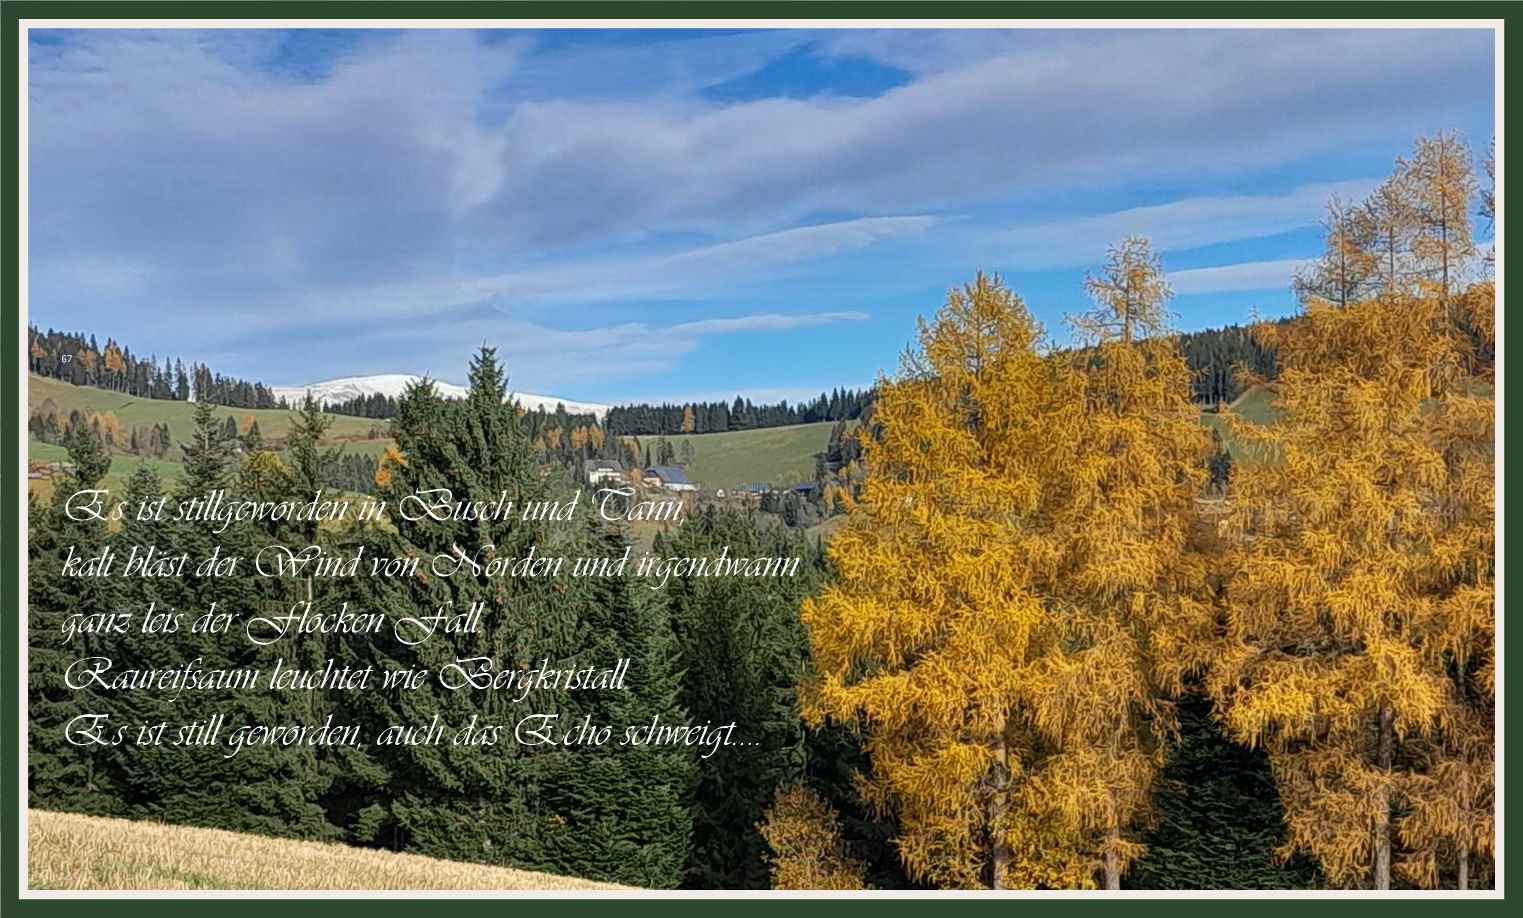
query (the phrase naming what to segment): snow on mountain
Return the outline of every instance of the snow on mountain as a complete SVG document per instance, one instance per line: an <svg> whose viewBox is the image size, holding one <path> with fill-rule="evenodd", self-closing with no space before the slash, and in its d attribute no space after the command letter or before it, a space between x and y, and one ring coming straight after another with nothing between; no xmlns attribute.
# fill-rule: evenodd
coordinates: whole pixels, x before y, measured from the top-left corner
<svg viewBox="0 0 1523 918"><path fill-rule="evenodd" d="M296 405L309 392L323 405L343 402L362 396L380 394L391 397L399 397L408 385L422 377L405 374L383 374L363 377L349 377L313 383L303 386L271 387L274 397ZM552 396L521 392L510 392L511 397L517 400L525 409L554 411L558 404L563 405L569 414L593 414L601 420L610 408L604 404L571 401ZM445 398L462 398L469 392L465 387L434 380L436 391Z"/></svg>

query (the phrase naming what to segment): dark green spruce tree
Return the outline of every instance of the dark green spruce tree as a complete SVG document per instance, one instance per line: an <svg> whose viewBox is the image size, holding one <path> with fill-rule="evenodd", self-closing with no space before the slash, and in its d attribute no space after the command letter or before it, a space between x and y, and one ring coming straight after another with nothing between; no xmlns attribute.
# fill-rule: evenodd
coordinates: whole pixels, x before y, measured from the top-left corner
<svg viewBox="0 0 1523 918"><path fill-rule="evenodd" d="M372 555L421 559L414 577L350 579L355 603L398 619L443 613L464 616L479 605L481 623L475 632L440 632L410 645L388 635L346 640L348 659L375 665L377 672L427 672L416 688L348 694L341 701L374 737L391 736L351 764L338 795L343 824L355 841L435 855L656 887L676 885L685 861L690 820L686 799L691 763L687 748L619 747L625 727L655 717L678 723L676 657L663 603L640 595L626 577L491 577L471 565L528 557L603 557L623 553L622 534L592 526L585 502L569 521L524 520L523 512L532 502L569 501L573 492L538 466L493 351L485 347L471 364L469 396L444 401L427 382L411 387L399 401L391 429L398 448L377 470L378 493L391 507L391 525L356 529ZM599 668L613 667L621 656L631 660L627 691L571 691L534 681L528 691L446 687L442 674L459 686L463 671ZM431 503L447 491L454 501L512 501L513 512L500 519L406 519L399 504L422 492ZM529 724L564 735L584 722L612 728L612 741L600 746L543 745L514 729L530 717L556 718Z"/></svg>
<svg viewBox="0 0 1523 918"><path fill-rule="evenodd" d="M441 399L427 381L408 388L391 427L399 453L381 465L379 495L391 504L394 527L367 532L367 552L375 556L420 559L415 577L355 579L356 601L395 620L437 614L465 616L480 603L482 625L473 633L441 633L409 645L387 634L349 641L352 657L376 667L377 673L415 671L425 674L417 688L367 692L342 699L377 741L362 781L344 792L357 816L347 827L357 840L454 859L538 866L545 863L545 837L558 829L554 816L540 805L542 784L555 777L544 752L514 743L514 723L530 712L564 714L564 698L539 689L517 704L514 693L441 686L440 676L454 666L474 671L482 658L508 670L566 661L575 655L575 618L559 605L545 580L494 578L475 573L465 559L520 558L534 546L545 552L540 527L511 520L406 519L394 509L414 492L444 489L456 500L496 499L505 492L516 508L547 493L505 395L503 375L489 350L472 363L470 396L457 402ZM443 576L433 560L456 558L457 569Z"/></svg>
<svg viewBox="0 0 1523 918"><path fill-rule="evenodd" d="M1158 819L1144 839L1148 852L1132 865L1124 881L1127 888L1170 889L1247 889L1312 888L1320 884L1316 865L1300 854L1282 863L1275 853L1286 840L1283 812L1266 755L1231 742L1211 716L1211 704L1198 694L1187 696L1179 706L1181 736L1154 794Z"/></svg>
<svg viewBox="0 0 1523 918"><path fill-rule="evenodd" d="M584 610L581 625L584 663L609 666L622 657L630 660L627 690L594 693L580 698L584 718L613 728L613 741L599 749L573 748L559 753L558 779L546 785L546 800L566 821L570 832L556 834L553 861L561 872L650 888L675 887L682 881L688 855L693 819L688 799L696 762L689 748L681 745L619 745L629 727L657 724L680 726L688 721L678 702L681 684L676 647L664 598L633 580L626 571L623 576L602 576L571 581L567 600ZM587 557L619 558L628 545L624 532L607 523L588 522Z"/></svg>
<svg viewBox="0 0 1523 918"><path fill-rule="evenodd" d="M666 588L684 677L680 700L693 724L737 722L737 739L754 745L726 747L698 763L693 789L694 832L686 885L702 888L768 888L770 875L763 857L768 849L757 828L778 787L802 777L806 763L805 736L794 689L807 661L807 639L798 615L799 602L815 588L822 574L810 541L785 529L760 530L745 513L710 510L689 520L655 547L656 553L684 557L715 556L727 545L731 557L798 556L804 559L796 578L771 580L701 577L675 578Z"/></svg>
<svg viewBox="0 0 1523 918"><path fill-rule="evenodd" d="M70 431L66 442L73 471L58 482L49 501L29 500L28 581L28 616L29 804L33 807L119 816L125 809L122 767L126 750L109 742L126 721L116 695L91 688L71 689L65 682L65 672L77 661L102 655L117 660L116 638L108 634L83 634L66 642L65 623L94 615L128 611L118 578L111 576L67 576L63 568L71 554L77 559L94 559L114 543L107 522L71 518L64 508L75 493L100 488L112 462L102 443L87 427L79 426ZM93 733L108 742L97 744L83 737ZM103 496L100 507L109 507L110 499Z"/></svg>
<svg viewBox="0 0 1523 918"><path fill-rule="evenodd" d="M257 746L228 757L230 732L242 726L279 726L308 723L309 698L303 693L268 689L268 676L286 641L262 646L248 639L242 625L247 618L281 608L267 599L251 564L255 552L266 542L252 525L239 523L222 530L204 520L179 520L124 530L124 550L152 545L168 553L189 553L184 577L128 580L139 610L177 615L177 627L160 631L140 645L143 667L172 667L187 663L201 670L257 670L261 677L247 690L139 692L137 703L167 724L162 742L133 748L128 777L135 797L134 817L273 835L318 838L334 835L318 803L328 780L318 767L314 750L306 746ZM238 481L231 446L209 403L197 403L191 439L181 445L185 457L183 478L168 496L171 505L235 488ZM225 715L225 727L215 743L176 743L177 728L208 721L216 714ZM197 574L196 565L213 555L242 557L236 575ZM235 625L223 632L196 631L196 621L212 611L234 614Z"/></svg>

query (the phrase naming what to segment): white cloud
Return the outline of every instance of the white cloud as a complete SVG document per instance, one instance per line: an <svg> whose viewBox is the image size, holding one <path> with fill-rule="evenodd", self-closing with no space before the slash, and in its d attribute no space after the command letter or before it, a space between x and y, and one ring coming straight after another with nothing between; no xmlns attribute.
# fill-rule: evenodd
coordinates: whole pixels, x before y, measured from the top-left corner
<svg viewBox="0 0 1523 918"><path fill-rule="evenodd" d="M1288 289L1296 272L1314 259L1284 259L1241 263L1171 272L1166 276L1177 294L1257 290Z"/></svg>
<svg viewBox="0 0 1523 918"><path fill-rule="evenodd" d="M1075 218L1010 229L998 237L1000 246L1025 267L1046 267L1096 263L1104 259L1106 246L1128 235L1148 236L1158 251L1179 251L1211 244L1275 235L1316 225L1323 216L1325 203L1333 194L1352 200L1364 197L1379 183L1374 178L1304 185L1280 195L1247 195L1192 198L1087 217Z"/></svg>
<svg viewBox="0 0 1523 918"><path fill-rule="evenodd" d="M1415 125L1453 110L1453 86L1489 85L1489 44L1482 32L1385 30L1094 33L1061 42L951 56L914 82L874 98L768 99L724 105L677 93L615 98L511 94L513 80L534 80L584 51L529 56L522 42L487 45L466 32L415 32L370 42L339 57L323 77L297 79L251 66L258 53L226 50L237 41L216 33L73 33L65 50L40 54L31 71L32 205L35 290L44 295L71 289L69 258L82 251L141 262L154 279L140 295L165 310L217 304L265 309L298 291L427 282L465 272L488 278L490 256L522 262L584 244L632 241L665 231L723 237L758 236L791 228L812 214L943 213L1021 189L1121 184L1140 175L1222 175L1347 143L1409 140ZM709 54L697 82L729 75L720 54ZM746 51L743 71L766 58L761 47ZM672 44L670 68L682 67L681 42ZM386 305L366 296L366 312Z"/></svg>
<svg viewBox="0 0 1523 918"><path fill-rule="evenodd" d="M695 263L737 265L750 268L771 263L824 258L902 236L919 234L928 230L939 222L937 217L920 215L865 218L799 227L713 245L682 253L669 259L674 266L687 266Z"/></svg>
<svg viewBox="0 0 1523 918"><path fill-rule="evenodd" d="M669 331L679 334L707 335L757 331L779 331L810 327L844 321L863 321L871 318L868 314L858 311L841 311L794 315L776 314L760 314L727 319L708 319L682 323L670 327Z"/></svg>
<svg viewBox="0 0 1523 918"><path fill-rule="evenodd" d="M791 268L927 231L939 221L931 217L912 216L856 219L787 230L666 254L626 255L568 261L542 268L454 280L415 289L393 287L382 300L400 305L399 314L415 315L430 302L438 312L449 306L489 301L506 313L534 307L676 297L699 301L716 299L733 294L734 286L764 274L773 280Z"/></svg>
<svg viewBox="0 0 1523 918"><path fill-rule="evenodd" d="M275 360L291 343L250 331L328 322L335 337L361 337L387 322L437 353L505 327L501 311L443 321L467 304L540 308L541 326L567 320L548 308L666 296L714 300L828 265L828 258L930 234L940 217L1070 190L1215 181L1364 144L1399 149L1418 131L1490 102L1491 34L1478 30L1341 30L1064 33L1049 41L1037 33L767 34L675 42L636 51L536 48L531 35L495 43L452 30L368 36L307 74L269 65L278 32L69 32L61 43L34 42L29 82L32 308L39 320L94 327L128 314L155 347L180 349L202 331L194 315ZM1105 241L1127 230L1151 232L1165 249L1255 235L1318 216L1320 189L1289 202L1255 196L1204 199L1013 230L1000 250L1048 264L1093 263ZM872 98L821 96L715 103L695 90L756 71L779 54L818 38L836 54L864 54L916 73L915 81ZM674 356L639 353L662 339L659 328L604 334L609 367L670 366ZM594 354L598 338L573 331L558 340Z"/></svg>
<svg viewBox="0 0 1523 918"><path fill-rule="evenodd" d="M632 322L575 329L557 328L476 308L429 319L376 323L356 328L345 338L345 347L326 352L321 367L302 370L309 376L336 377L373 374L378 371L413 373L458 382L464 378L464 364L483 342L495 346L513 374L512 386L529 391L551 391L568 398L596 401L615 401L606 388L587 390L585 386L615 382L623 386L638 377L669 372L707 339L719 336L776 332L866 320L868 314L852 311L712 317L671 324ZM317 336L300 327L286 330L283 334L300 339ZM241 338L224 341L224 354L237 353ZM218 354L203 354L203 359L216 359Z"/></svg>

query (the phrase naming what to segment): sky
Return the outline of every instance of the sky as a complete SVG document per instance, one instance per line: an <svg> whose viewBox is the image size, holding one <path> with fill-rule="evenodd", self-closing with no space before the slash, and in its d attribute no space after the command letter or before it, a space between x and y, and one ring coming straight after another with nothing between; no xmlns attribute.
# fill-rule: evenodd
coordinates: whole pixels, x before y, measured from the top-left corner
<svg viewBox="0 0 1523 918"><path fill-rule="evenodd" d="M1322 248L1318 222L1328 196L1362 197L1421 134L1457 130L1480 155L1493 139L1494 41L1488 30L793 30L725 31L31 30L29 46L29 319L37 325L118 338L139 354L173 355L276 386L379 373L417 373L463 383L469 357L482 342L497 346L516 390L598 402L706 398L799 399L836 386L863 386L894 367L916 324L978 270L1001 273L1059 345L1071 339L1063 317L1089 307L1081 282L1123 235L1150 236L1175 287L1175 326L1186 331L1294 312L1290 274Z"/></svg>

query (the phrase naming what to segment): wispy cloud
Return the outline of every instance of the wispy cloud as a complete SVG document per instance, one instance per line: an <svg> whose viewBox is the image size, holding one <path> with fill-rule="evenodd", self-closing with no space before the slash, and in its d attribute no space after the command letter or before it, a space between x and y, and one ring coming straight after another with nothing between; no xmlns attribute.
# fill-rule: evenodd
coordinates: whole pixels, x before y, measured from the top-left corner
<svg viewBox="0 0 1523 918"><path fill-rule="evenodd" d="M759 331L780 331L811 327L845 321L864 321L870 318L869 314L859 311L843 311L793 315L775 314L754 315L725 319L708 319L683 323L669 327L669 331L675 334L707 335Z"/></svg>
<svg viewBox="0 0 1523 918"><path fill-rule="evenodd" d="M1311 259L1283 259L1232 264L1171 272L1166 276L1177 294L1194 294L1215 292L1288 289L1296 272L1311 262Z"/></svg>
<svg viewBox="0 0 1523 918"><path fill-rule="evenodd" d="M1256 187L1244 177L1364 146L1395 151L1433 123L1451 123L1460 86L1471 110L1490 103L1492 36L1484 30L1086 31L1078 32L760 32L638 41L434 30L347 33L311 60L288 52L290 43L329 40L263 30L54 32L29 46L31 310L40 320L90 327L128 317L155 348L200 352L205 328L186 317L214 315L216 330L245 343L228 368L258 368L329 359L317 336L254 336L255 329L299 329L324 321L337 336L368 336L378 325L429 326L415 346L454 347L462 336L511 328L577 335L584 306L670 299L685 303L671 324L708 321L722 299L748 315L791 314L791 282L808 277L826 299L843 263L860 262L855 284L890 276L901 291L967 269L970 257L993 251L1012 267L1092 264L1108 241L1128 232L1149 232L1166 251L1276 233L1314 222L1332 185L1308 185L1303 168L1278 174L1286 195L1217 195L1081 218L1062 217L1065 191L1135 202L1120 190L1141 187ZM702 89L757 72L805 44L832 60L868 57L914 77L860 98L824 92L719 101ZM1032 223L1004 233L984 214L1033 213ZM620 365L671 365L632 356ZM414 355L438 367L444 352ZM371 354L373 372L392 356Z"/></svg>
<svg viewBox="0 0 1523 918"><path fill-rule="evenodd" d="M517 380L529 388L541 389L585 385L602 381L621 381L670 371L707 339L722 336L774 333L870 319L867 313L852 311L712 317L671 324L629 322L573 329L558 328L470 307L430 320L401 323L379 323L355 329L343 349L328 354L321 367L287 380L292 385L328 378L372 373L379 364L392 372L426 374L454 383L464 382L458 367L485 341L496 346ZM245 339L235 336L222 342L221 353L236 353Z"/></svg>
<svg viewBox="0 0 1523 918"><path fill-rule="evenodd" d="M1333 195L1354 199L1364 197L1379 183L1372 178L1337 182L1306 184L1280 195L1245 195L1197 197L1091 216L1068 219L1010 229L999 236L999 243L1017 263L1027 267L1049 267L1093 263L1104 259L1106 245L1128 235L1147 235L1159 251L1182 250L1214 244L1276 235L1316 225L1323 215L1325 202Z"/></svg>

